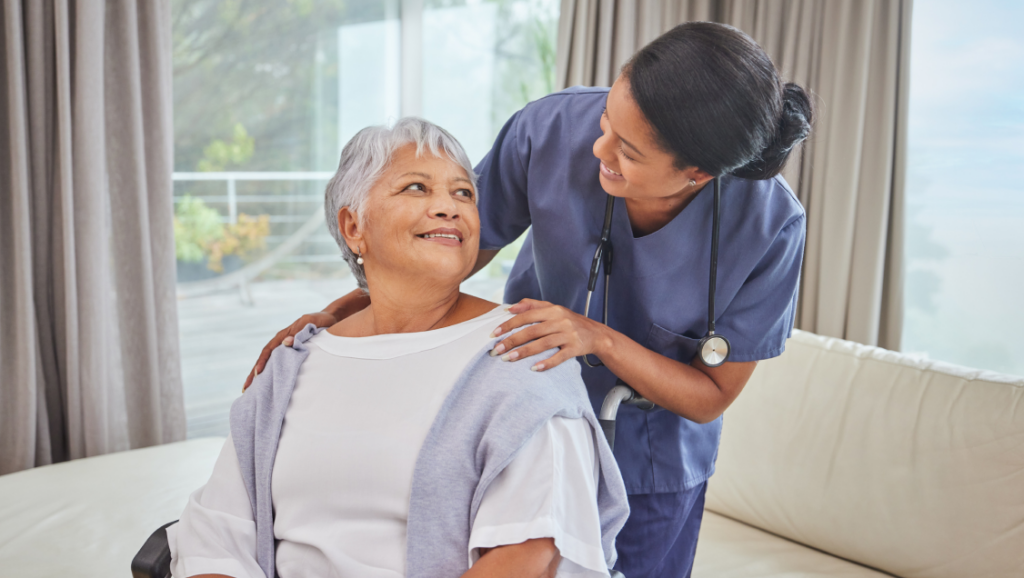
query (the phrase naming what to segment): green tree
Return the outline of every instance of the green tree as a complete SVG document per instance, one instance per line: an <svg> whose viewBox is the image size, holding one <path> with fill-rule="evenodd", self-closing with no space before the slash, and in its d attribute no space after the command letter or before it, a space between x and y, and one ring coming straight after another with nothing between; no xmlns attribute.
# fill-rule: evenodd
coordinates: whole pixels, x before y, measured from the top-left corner
<svg viewBox="0 0 1024 578"><path fill-rule="evenodd" d="M339 25L353 21L370 20L383 14L382 2L363 0L173 0L172 7L174 89L175 164L178 170L190 171L206 159L206 166L230 165L238 170L311 170L311 145L308 134L316 98L321 98L311 90L317 64L315 58L319 37L333 33ZM237 125L244 125L246 134L261 145L252 154L232 157L231 145L235 144Z"/></svg>
<svg viewBox="0 0 1024 578"><path fill-rule="evenodd" d="M255 139L250 137L244 126L240 123L236 123L233 132L233 138L229 141L215 139L203 150L203 158L197 163L197 170L204 172L211 172L224 171L229 168L241 168L251 159L255 150Z"/></svg>

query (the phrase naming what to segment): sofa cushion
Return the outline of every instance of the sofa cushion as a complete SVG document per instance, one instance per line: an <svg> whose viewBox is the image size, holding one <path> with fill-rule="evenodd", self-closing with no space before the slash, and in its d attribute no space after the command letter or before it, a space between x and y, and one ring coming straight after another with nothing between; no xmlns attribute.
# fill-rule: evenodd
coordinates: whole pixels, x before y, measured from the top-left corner
<svg viewBox="0 0 1024 578"><path fill-rule="evenodd" d="M692 575L703 578L884 578L888 575L835 557L706 510L703 520Z"/></svg>
<svg viewBox="0 0 1024 578"><path fill-rule="evenodd" d="M916 359L893 352L796 331L782 356L761 363L736 403L726 413L716 474L709 483L707 509L783 537L898 576L920 578L1021 576L1024 568L1024 379Z"/></svg>
<svg viewBox="0 0 1024 578"><path fill-rule="evenodd" d="M179 517L191 492L207 482L224 441L224 438L205 438L67 462L0 476L0 575L24 578L67 576L129 576L131 561L148 536L158 527Z"/></svg>

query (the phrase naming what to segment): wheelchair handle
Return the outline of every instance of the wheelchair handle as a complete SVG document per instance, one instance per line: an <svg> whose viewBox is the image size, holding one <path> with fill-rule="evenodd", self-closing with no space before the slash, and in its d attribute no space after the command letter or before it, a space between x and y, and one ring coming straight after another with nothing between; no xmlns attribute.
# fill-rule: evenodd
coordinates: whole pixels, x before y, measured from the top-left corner
<svg viewBox="0 0 1024 578"><path fill-rule="evenodd" d="M614 451L616 418L620 405L624 403L636 406L644 410L654 409L655 404L642 396L619 379L615 386L611 389L604 399L598 420L610 446Z"/></svg>

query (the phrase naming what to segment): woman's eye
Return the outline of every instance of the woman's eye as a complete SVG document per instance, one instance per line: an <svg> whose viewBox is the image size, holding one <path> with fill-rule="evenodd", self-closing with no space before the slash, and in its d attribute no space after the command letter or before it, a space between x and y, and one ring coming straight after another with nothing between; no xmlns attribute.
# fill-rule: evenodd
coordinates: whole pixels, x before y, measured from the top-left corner
<svg viewBox="0 0 1024 578"><path fill-rule="evenodd" d="M618 149L621 154L627 159L631 161L635 160L626 153L621 145L619 145Z"/></svg>
<svg viewBox="0 0 1024 578"><path fill-rule="evenodd" d="M415 183L408 185L404 190L426 191L426 187L423 184L419 183Z"/></svg>
<svg viewBox="0 0 1024 578"><path fill-rule="evenodd" d="M473 198L473 194L471 190L467 189L460 189L454 194L468 198Z"/></svg>

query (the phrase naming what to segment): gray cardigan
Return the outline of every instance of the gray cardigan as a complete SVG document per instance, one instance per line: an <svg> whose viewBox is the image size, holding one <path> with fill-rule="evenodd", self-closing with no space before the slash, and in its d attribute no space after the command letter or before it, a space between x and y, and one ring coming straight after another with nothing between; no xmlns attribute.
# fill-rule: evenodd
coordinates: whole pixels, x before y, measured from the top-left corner
<svg viewBox="0 0 1024 578"><path fill-rule="evenodd" d="M494 341L471 360L442 405L418 455L414 470L407 531L407 576L411 578L455 578L468 570L469 533L488 484L509 464L534 433L553 417L586 418L596 439L600 474L597 498L606 560L611 568L616 559L614 540L629 514L627 498L619 470L592 409L575 359L543 372L530 372L530 363L506 363L487 355ZM255 378L249 390L231 406L230 427L242 475L256 520L256 558L268 578L276 577L271 480L282 425L300 367L310 352L304 343L321 330L309 324L296 337L292 348L281 346L274 351L264 371ZM382 400L381 411L387 411L386 400Z"/></svg>

